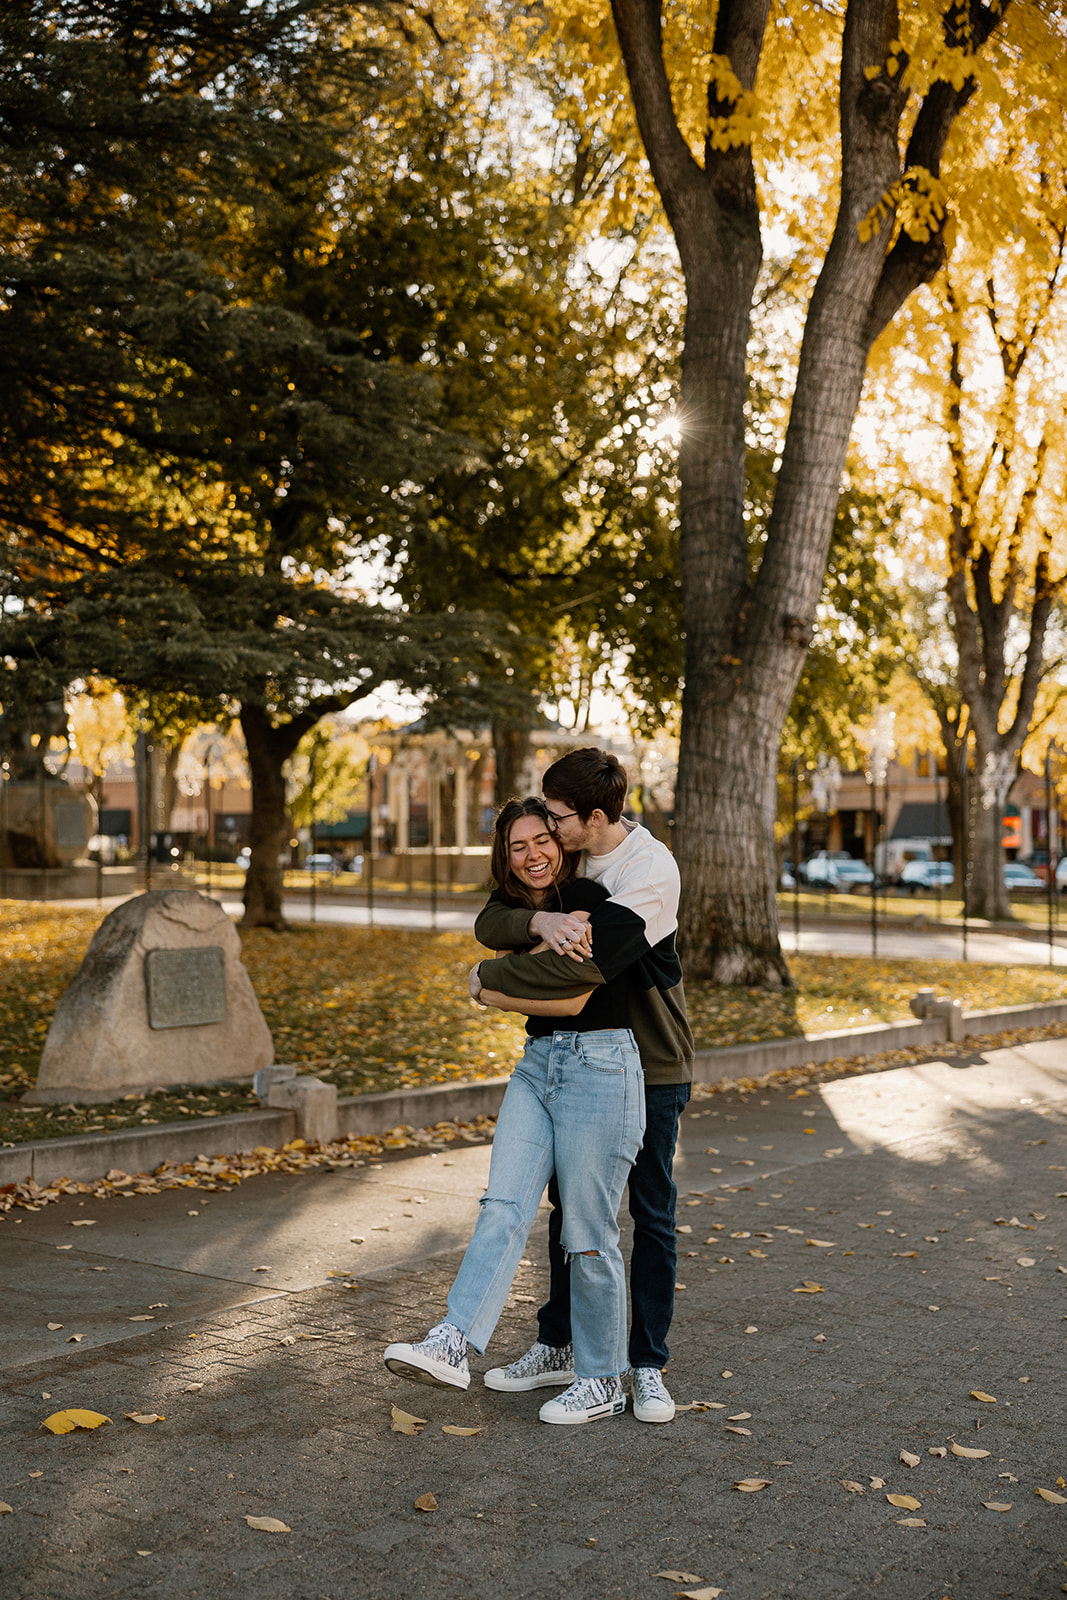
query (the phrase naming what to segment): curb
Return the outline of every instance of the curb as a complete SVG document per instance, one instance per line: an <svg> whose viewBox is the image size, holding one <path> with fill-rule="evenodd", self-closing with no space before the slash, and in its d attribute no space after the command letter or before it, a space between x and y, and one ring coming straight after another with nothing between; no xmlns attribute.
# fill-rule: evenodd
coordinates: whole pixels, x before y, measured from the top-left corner
<svg viewBox="0 0 1067 1600"><path fill-rule="evenodd" d="M0 1152L0 1185L32 1179L41 1187L61 1176L80 1182L96 1179L115 1166L125 1172L152 1171L164 1161L186 1162L205 1154L249 1152L260 1145L278 1148L296 1135L296 1114L289 1110L268 1108L258 1111L165 1125L28 1142ZM907 1048L935 1046L947 1040L947 1020L936 1017L699 1051L694 1058L694 1082L715 1083L792 1067ZM398 1126L422 1127L454 1119L465 1121L497 1113L508 1081L507 1075L475 1082L397 1090L338 1100L340 1136L378 1135ZM963 1036L1067 1022L1066 1000L964 1013Z"/></svg>

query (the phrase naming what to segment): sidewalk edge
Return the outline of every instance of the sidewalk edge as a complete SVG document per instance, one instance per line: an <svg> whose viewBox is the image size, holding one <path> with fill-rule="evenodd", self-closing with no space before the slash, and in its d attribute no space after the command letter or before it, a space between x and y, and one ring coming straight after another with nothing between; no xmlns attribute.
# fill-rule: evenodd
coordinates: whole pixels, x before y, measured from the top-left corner
<svg viewBox="0 0 1067 1600"><path fill-rule="evenodd" d="M270 1109L146 1128L28 1142L0 1152L0 1185L32 1179L42 1186L62 1176L83 1182L98 1178L114 1167L126 1172L151 1171L165 1160L185 1162L202 1155L250 1151L261 1144L276 1149L294 1136L296 1116L290 1110ZM904 1048L936 1046L947 1038L944 1019L933 1018L697 1051L694 1061L694 1082L711 1083L792 1067ZM506 1075L480 1081L395 1090L338 1101L339 1127L342 1135L378 1135L398 1126L421 1127L456 1118L465 1121L497 1113L507 1082ZM1066 1000L964 1013L964 1036L1067 1022Z"/></svg>

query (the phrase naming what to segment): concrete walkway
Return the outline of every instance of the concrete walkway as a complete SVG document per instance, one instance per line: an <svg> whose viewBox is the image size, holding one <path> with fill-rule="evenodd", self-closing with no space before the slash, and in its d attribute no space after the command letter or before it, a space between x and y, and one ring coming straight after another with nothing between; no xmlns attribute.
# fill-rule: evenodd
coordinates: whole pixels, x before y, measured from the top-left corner
<svg viewBox="0 0 1067 1600"><path fill-rule="evenodd" d="M692 1102L679 1153L679 1277L669 1382L678 1401L710 1403L658 1428L624 1418L571 1430L537 1423L539 1397L486 1392L478 1374L525 1348L545 1281L542 1216L497 1335L466 1396L413 1387L385 1372L379 1354L389 1338L419 1335L439 1315L486 1176L488 1149L471 1147L313 1175L252 1178L230 1194L190 1190L106 1202L78 1197L0 1222L4 1442L0 1487L0 1593L4 1600L80 1600L86 1595L399 1600L430 1594L477 1600L641 1600L695 1588L721 1589L724 1600L854 1600L870 1591L893 1600L1037 1600L1067 1581L1066 1509L1035 1492L1067 1496L1062 1360L1067 1281L1067 1040L743 1099L722 1094ZM53 1437L39 1426L52 1411L87 1406L114 1419L100 1430ZM428 1420L417 1438L390 1431L393 1405ZM290 1532L257 1531L246 1517L277 1517ZM480 1429L471 1437L443 1434L444 1424ZM768 1485L748 1494L733 1485L751 1477ZM913 1496L918 1508L890 1504L887 1494ZM127 1411L165 1418L138 1426Z"/></svg>

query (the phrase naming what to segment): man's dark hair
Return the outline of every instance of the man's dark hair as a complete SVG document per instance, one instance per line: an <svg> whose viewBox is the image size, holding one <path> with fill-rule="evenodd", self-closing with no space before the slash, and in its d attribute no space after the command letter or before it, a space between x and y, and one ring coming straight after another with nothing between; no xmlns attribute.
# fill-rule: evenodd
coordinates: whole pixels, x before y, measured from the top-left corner
<svg viewBox="0 0 1067 1600"><path fill-rule="evenodd" d="M585 747L568 753L547 769L542 779L544 797L565 803L575 811L584 824L595 810L601 810L610 824L620 821L629 786L625 770L612 754L594 747Z"/></svg>

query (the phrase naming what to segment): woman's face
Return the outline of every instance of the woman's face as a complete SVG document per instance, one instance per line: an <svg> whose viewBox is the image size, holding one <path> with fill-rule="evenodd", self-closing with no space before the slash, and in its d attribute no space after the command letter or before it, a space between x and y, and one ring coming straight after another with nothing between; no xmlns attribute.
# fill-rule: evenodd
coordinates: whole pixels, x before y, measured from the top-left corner
<svg viewBox="0 0 1067 1600"><path fill-rule="evenodd" d="M510 827L508 841L509 867L518 879L536 892L546 891L555 879L563 860L562 849L541 816L531 814L519 818Z"/></svg>

